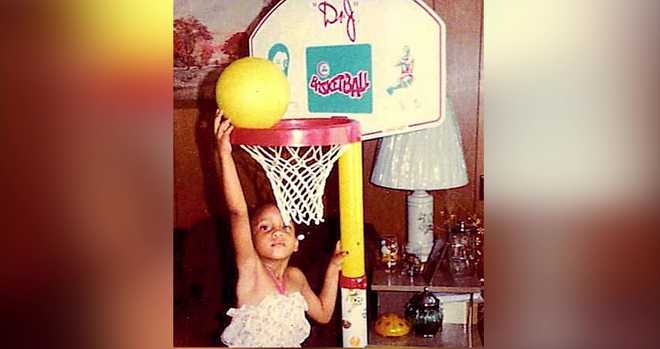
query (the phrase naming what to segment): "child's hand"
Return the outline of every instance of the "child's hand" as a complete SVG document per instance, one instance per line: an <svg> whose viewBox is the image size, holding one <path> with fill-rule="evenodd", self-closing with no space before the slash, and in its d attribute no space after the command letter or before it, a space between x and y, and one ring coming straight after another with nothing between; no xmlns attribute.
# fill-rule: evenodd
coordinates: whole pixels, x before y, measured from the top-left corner
<svg viewBox="0 0 660 349"><path fill-rule="evenodd" d="M330 264L337 267L340 271L341 269L342 262L345 256L348 255L348 251L346 251L342 250L341 245L341 241L337 241L336 247L333 255L331 259Z"/></svg>
<svg viewBox="0 0 660 349"><path fill-rule="evenodd" d="M216 113L216 117L214 123L214 129L217 139L217 143L218 149L220 156L228 155L231 154L232 148L231 144L229 140L233 127L231 124L229 119L222 120L223 113L219 109Z"/></svg>

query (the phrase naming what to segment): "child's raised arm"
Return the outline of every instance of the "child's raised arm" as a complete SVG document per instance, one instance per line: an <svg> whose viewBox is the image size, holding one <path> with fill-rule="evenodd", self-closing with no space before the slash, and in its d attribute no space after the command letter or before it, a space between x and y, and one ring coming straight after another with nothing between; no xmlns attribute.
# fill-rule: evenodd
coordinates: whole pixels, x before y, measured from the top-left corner
<svg viewBox="0 0 660 349"><path fill-rule="evenodd" d="M222 175L222 185L224 194L228 207L230 215L232 238L234 243L236 254L236 261L240 272L240 267L252 260L256 260L257 256L253 246L247 206L232 154L232 148L229 139L231 133L233 129L229 119L221 120L222 114L217 111L215 122L215 131L218 142L218 154L220 159Z"/></svg>

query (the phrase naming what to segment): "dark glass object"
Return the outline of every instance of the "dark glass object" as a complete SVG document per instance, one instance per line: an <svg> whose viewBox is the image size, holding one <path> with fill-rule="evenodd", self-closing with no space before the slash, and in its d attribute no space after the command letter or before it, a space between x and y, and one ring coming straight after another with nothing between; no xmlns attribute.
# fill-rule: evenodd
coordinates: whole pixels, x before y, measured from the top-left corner
<svg viewBox="0 0 660 349"><path fill-rule="evenodd" d="M417 293L410 299L406 305L405 314L406 319L410 322L416 335L421 335L424 337L432 337L442 328L443 314L440 300L437 298L425 287L423 292Z"/></svg>
<svg viewBox="0 0 660 349"><path fill-rule="evenodd" d="M404 266L401 275L407 275L412 278L421 272L422 264L418 257L413 254L406 254L404 261Z"/></svg>

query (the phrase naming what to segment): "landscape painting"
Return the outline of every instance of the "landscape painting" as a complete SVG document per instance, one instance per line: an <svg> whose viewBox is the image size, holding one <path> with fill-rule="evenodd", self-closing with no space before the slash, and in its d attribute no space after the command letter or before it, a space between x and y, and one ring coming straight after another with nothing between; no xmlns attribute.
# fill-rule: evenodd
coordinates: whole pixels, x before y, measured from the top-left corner
<svg viewBox="0 0 660 349"><path fill-rule="evenodd" d="M213 99L215 84L222 69L227 65L238 58L248 55L247 33L259 18L272 7L278 0L251 0L229 1L205 0L174 0L173 46L174 101L194 101L200 99Z"/></svg>

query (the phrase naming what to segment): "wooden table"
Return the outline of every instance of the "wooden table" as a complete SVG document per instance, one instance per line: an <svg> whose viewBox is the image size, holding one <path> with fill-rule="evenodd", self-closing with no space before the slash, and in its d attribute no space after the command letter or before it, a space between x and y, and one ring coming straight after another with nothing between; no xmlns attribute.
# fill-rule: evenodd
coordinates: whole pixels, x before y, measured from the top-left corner
<svg viewBox="0 0 660 349"><path fill-rule="evenodd" d="M402 275L397 271L392 273L388 273L381 269L374 270L370 284L372 290L377 296L378 312L381 313L391 311L397 313L401 313L406 301L410 298L411 294L406 295L405 293L409 293L422 292L425 286L432 292L437 292L463 294L470 294L467 310L466 329L468 347L473 347L473 336L472 332L473 314L473 293L481 292L483 287L480 281L475 277L468 277L457 279L453 279L443 268L438 268L428 285L424 281L420 274L412 278L406 275Z"/></svg>

